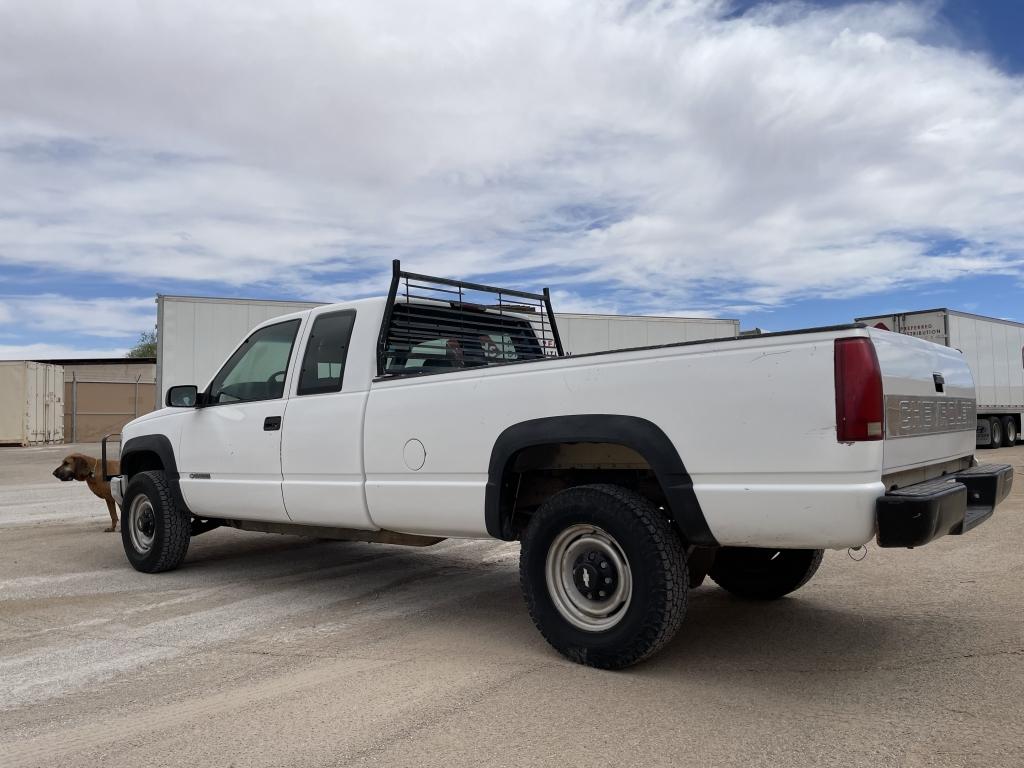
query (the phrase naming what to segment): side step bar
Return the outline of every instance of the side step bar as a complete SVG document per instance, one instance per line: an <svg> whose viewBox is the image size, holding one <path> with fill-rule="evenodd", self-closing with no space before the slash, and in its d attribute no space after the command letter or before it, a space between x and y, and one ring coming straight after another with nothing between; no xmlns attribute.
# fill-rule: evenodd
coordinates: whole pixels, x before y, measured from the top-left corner
<svg viewBox="0 0 1024 768"><path fill-rule="evenodd" d="M944 535L960 535L985 522L993 513L996 506L1004 500L1012 488L1013 470L1010 465L986 464L893 491L879 497L876 503L877 539L879 547L903 547L910 548L924 545Z"/></svg>
<svg viewBox="0 0 1024 768"><path fill-rule="evenodd" d="M369 530L288 523L257 521L219 520L215 519L199 520L193 519L193 534L195 535L220 526L233 527L240 530L303 536L346 541L356 541L421 547L435 545L445 538L400 533L387 530Z"/></svg>

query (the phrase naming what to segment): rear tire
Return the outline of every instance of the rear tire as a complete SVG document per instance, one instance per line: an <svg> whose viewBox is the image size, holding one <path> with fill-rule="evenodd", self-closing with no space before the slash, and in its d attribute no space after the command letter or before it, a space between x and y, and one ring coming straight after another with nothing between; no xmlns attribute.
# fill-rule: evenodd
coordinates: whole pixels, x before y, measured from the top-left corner
<svg viewBox="0 0 1024 768"><path fill-rule="evenodd" d="M121 533L124 550L128 560L136 570L147 573L156 573L171 570L179 566L187 553L191 531L191 517L189 513L178 509L164 471L145 471L132 476L127 486L122 507Z"/></svg>
<svg viewBox="0 0 1024 768"><path fill-rule="evenodd" d="M677 632L685 613L688 586L685 548L669 520L647 499L622 487L601 484L569 488L551 497L534 513L522 539L519 582L532 619L549 644L569 659L582 664L603 669L620 669L641 661L663 647Z"/></svg>
<svg viewBox="0 0 1024 768"><path fill-rule="evenodd" d="M817 550L723 547L718 552L709 574L719 586L738 597L754 600L772 600L780 598L802 587L813 577L822 562L824 550Z"/></svg>
<svg viewBox="0 0 1024 768"><path fill-rule="evenodd" d="M990 448L995 449L1002 447L1004 437L1002 420L998 417L991 417L989 420L990 425L991 441L989 445Z"/></svg>
<svg viewBox="0 0 1024 768"><path fill-rule="evenodd" d="M1016 421L1013 416L1004 416L1002 419L1003 433L1006 446L1014 446L1017 442L1019 438Z"/></svg>

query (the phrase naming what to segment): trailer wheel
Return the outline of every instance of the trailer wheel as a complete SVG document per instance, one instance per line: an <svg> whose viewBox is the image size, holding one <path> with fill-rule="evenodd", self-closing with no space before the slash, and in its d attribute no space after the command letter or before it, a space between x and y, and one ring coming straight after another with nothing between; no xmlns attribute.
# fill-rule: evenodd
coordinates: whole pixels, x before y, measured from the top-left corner
<svg viewBox="0 0 1024 768"><path fill-rule="evenodd" d="M1003 443L1003 421L998 417L993 417L989 418L991 439L989 445L990 448L995 449L1002 447Z"/></svg>
<svg viewBox="0 0 1024 768"><path fill-rule="evenodd" d="M813 577L822 562L824 550L817 550L723 547L717 553L709 575L719 586L738 597L754 600L772 600L780 598L802 587Z"/></svg>
<svg viewBox="0 0 1024 768"><path fill-rule="evenodd" d="M164 471L144 471L132 476L125 492L121 524L122 544L128 560L136 570L147 573L154 573L171 570L179 566L186 555L190 541L191 525L190 515L176 506Z"/></svg>
<svg viewBox="0 0 1024 768"><path fill-rule="evenodd" d="M1002 419L1003 433L1006 446L1013 446L1017 443L1019 436L1015 419L1011 416L1004 416Z"/></svg>
<svg viewBox="0 0 1024 768"><path fill-rule="evenodd" d="M684 618L688 586L685 548L671 523L650 501L634 492L617 486L604 484L574 487L553 495L534 513L523 536L520 563L520 585L532 619L548 643L574 662L605 669L620 669L636 663L653 654L673 637Z"/></svg>

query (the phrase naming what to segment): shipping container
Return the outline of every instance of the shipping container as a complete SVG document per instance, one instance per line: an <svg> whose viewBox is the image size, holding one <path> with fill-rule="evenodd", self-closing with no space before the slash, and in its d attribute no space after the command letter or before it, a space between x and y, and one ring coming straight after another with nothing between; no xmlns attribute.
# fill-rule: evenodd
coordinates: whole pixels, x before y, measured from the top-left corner
<svg viewBox="0 0 1024 768"><path fill-rule="evenodd" d="M28 361L0 361L0 444L25 446L63 442L64 399L64 374L62 366Z"/></svg>
<svg viewBox="0 0 1024 768"><path fill-rule="evenodd" d="M232 299L159 295L157 299L158 337L156 378L157 407L162 405L168 387L175 384L205 385L250 329L269 318L322 305L322 303ZM564 349L568 355L717 338L733 338L739 334L739 321L730 319L603 315L556 313L555 317Z"/></svg>
<svg viewBox="0 0 1024 768"><path fill-rule="evenodd" d="M65 437L67 442L99 442L105 435L119 433L126 422L155 409L155 358L90 358L86 359L57 359L42 361L61 365L64 369Z"/></svg>
<svg viewBox="0 0 1024 768"><path fill-rule="evenodd" d="M858 322L864 322L877 327L925 339L959 350L967 360L975 380L977 407L977 445L996 447L1013 444L1021 439L1021 422L1024 415L1024 323L983 316L941 308L858 318Z"/></svg>

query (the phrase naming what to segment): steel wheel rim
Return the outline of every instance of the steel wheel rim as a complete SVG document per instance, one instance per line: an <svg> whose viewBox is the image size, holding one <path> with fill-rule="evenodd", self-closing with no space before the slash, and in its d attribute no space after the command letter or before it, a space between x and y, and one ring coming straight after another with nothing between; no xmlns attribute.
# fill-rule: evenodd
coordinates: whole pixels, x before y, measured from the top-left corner
<svg viewBox="0 0 1024 768"><path fill-rule="evenodd" d="M155 536L155 514L153 506L148 497L140 493L132 502L129 512L129 518L128 522L131 541L134 548L139 554L147 554L152 548Z"/></svg>
<svg viewBox="0 0 1024 768"><path fill-rule="evenodd" d="M552 541L546 557L545 576L548 592L556 609L563 618L577 628L590 632L606 631L617 625L624 617L631 602L632 580L629 563L617 541L600 527L586 524L577 524L565 529ZM601 574L601 581L594 586L592 591L595 595L603 584L608 569L614 569L614 587L600 599L590 599L578 588L576 575L580 570L579 560L594 552L597 563L607 562L607 569L595 568L591 570Z"/></svg>

